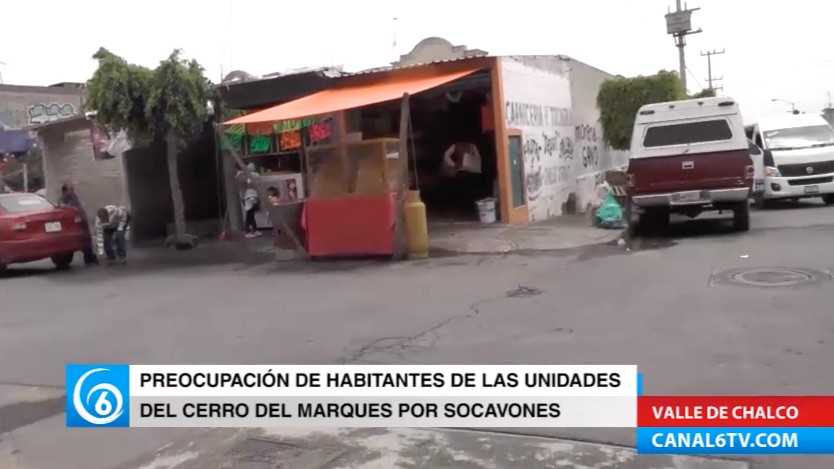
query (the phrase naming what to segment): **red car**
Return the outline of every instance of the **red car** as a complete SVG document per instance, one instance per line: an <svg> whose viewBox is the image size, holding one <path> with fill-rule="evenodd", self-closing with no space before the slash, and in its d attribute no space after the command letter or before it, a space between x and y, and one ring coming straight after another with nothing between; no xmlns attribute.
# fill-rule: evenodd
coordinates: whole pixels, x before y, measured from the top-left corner
<svg viewBox="0 0 834 469"><path fill-rule="evenodd" d="M69 267L76 251L82 251L84 242L84 234L80 225L81 219L77 210L73 208L58 208L40 195L24 193L0 194L0 273L10 264L29 262L50 258L59 269L65 269Z"/></svg>

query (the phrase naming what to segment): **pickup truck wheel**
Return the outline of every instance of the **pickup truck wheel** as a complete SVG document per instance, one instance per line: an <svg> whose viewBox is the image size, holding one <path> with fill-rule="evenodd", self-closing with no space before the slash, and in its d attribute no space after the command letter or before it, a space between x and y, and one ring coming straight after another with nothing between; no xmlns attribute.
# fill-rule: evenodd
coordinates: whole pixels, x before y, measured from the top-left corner
<svg viewBox="0 0 834 469"><path fill-rule="evenodd" d="M734 209L733 214L733 220L734 226L736 230L745 232L750 230L750 210L749 205L746 201L740 204Z"/></svg>
<svg viewBox="0 0 834 469"><path fill-rule="evenodd" d="M66 270L70 268L74 256L74 252L70 252L72 253L68 253L55 256L52 257L52 260L58 270Z"/></svg>
<svg viewBox="0 0 834 469"><path fill-rule="evenodd" d="M826 205L834 205L834 194L827 194L822 197L823 201Z"/></svg>

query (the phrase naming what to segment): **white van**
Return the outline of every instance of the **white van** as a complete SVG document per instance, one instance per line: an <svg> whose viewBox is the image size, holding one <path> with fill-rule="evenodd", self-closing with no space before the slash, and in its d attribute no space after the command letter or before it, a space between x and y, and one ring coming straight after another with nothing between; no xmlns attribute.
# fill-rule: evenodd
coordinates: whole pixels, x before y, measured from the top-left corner
<svg viewBox="0 0 834 469"><path fill-rule="evenodd" d="M764 150L765 182L764 200L822 197L825 204L834 204L834 129L818 114L790 114L788 115L762 119L753 126L752 137L755 144Z"/></svg>

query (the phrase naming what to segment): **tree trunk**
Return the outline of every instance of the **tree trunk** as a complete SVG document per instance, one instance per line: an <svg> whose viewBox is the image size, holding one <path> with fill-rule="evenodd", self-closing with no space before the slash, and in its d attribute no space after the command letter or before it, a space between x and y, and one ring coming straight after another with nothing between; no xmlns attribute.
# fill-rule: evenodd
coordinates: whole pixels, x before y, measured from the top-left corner
<svg viewBox="0 0 834 469"><path fill-rule="evenodd" d="M171 192L175 230L174 236L169 237L167 244L175 246L180 249L186 249L194 247L196 239L186 234L186 230L183 197L178 174L178 148L176 139L173 135L169 135L166 140L166 148L169 178L169 183Z"/></svg>

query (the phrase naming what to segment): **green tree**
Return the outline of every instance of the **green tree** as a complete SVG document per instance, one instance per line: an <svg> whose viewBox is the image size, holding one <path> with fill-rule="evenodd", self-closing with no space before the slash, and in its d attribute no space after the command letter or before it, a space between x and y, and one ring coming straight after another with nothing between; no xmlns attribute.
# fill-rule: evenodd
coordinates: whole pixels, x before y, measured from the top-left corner
<svg viewBox="0 0 834 469"><path fill-rule="evenodd" d="M705 88L699 92L694 94L689 97L693 99L704 98L715 97L716 93L714 89L710 88Z"/></svg>
<svg viewBox="0 0 834 469"><path fill-rule="evenodd" d="M165 141L176 233L167 242L181 248L190 248L196 244L196 238L185 233L184 203L178 173L177 160L178 152L192 139L200 135L207 117L207 103L211 96L211 86L203 73L203 69L196 61L183 59L180 50L175 50L154 69L133 64L101 47L92 58L98 60L98 68L88 83L88 108L97 112L96 119L111 131L126 130L131 139L138 144L148 144L155 141Z"/></svg>
<svg viewBox="0 0 834 469"><path fill-rule="evenodd" d="M686 94L677 73L663 70L654 75L629 78L619 77L607 80L600 86L597 97L597 106L600 112L600 121L605 139L609 146L617 150L629 150L632 131L636 115L640 107L647 104L680 100L685 98Z"/></svg>

